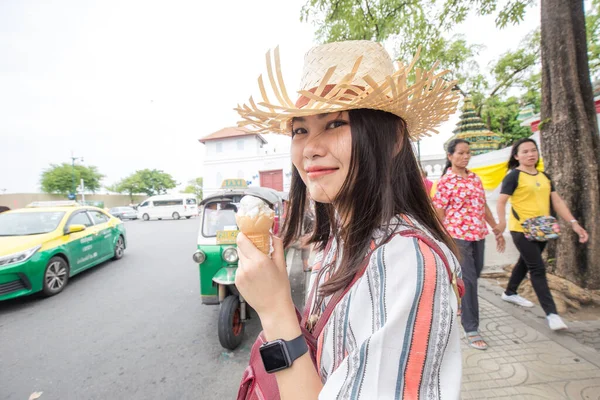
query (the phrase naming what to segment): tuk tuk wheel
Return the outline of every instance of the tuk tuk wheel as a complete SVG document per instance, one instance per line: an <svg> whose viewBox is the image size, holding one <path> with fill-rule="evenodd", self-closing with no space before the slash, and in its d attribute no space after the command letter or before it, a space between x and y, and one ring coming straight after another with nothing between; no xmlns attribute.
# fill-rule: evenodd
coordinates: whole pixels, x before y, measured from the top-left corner
<svg viewBox="0 0 600 400"><path fill-rule="evenodd" d="M222 346L230 350L233 350L241 344L244 334L244 324L241 319L239 298L235 295L231 295L226 297L221 305L218 323L218 330L219 340Z"/></svg>

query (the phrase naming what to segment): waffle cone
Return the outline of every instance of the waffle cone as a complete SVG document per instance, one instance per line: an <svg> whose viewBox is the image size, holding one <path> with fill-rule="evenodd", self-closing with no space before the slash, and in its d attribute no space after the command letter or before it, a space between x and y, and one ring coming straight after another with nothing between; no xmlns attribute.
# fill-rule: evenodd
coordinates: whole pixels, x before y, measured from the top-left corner
<svg viewBox="0 0 600 400"><path fill-rule="evenodd" d="M265 254L270 255L271 242L270 244L271 239L270 234L259 234L255 233L253 234L246 234L247 237L252 241L255 246Z"/></svg>
<svg viewBox="0 0 600 400"><path fill-rule="evenodd" d="M273 224L273 217L269 216L261 215L255 218L244 216L236 216L236 221L240 231L246 235L253 243L253 244L265 254L269 255L271 246L270 230Z"/></svg>

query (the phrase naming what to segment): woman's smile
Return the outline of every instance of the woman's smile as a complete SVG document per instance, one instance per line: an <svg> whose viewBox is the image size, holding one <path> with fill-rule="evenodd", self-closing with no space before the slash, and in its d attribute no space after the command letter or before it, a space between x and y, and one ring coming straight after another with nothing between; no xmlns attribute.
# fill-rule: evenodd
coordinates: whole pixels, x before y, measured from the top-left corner
<svg viewBox="0 0 600 400"><path fill-rule="evenodd" d="M307 173L307 177L312 180L331 174L337 171L338 171L339 168L331 167L325 167L311 166L311 167L304 168Z"/></svg>

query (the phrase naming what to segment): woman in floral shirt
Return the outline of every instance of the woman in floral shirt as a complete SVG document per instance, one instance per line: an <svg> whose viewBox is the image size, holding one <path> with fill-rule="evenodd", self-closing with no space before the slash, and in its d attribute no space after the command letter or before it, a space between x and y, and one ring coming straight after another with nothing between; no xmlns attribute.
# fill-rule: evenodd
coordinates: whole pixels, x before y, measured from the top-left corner
<svg viewBox="0 0 600 400"><path fill-rule="evenodd" d="M485 192L480 179L477 175L467 169L471 155L469 143L462 139L454 139L448 145L448 160L442 177L438 183L437 192L434 198L434 203L436 210L446 229L455 241L461 253L461 266L466 291L462 301L462 323L469 345L476 349L485 350L488 346L479 333L479 313L477 287L477 280L483 268L484 258L485 238L488 233L486 222L493 228L496 235L498 251L504 252L505 242L501 233L496 231L497 224L486 202Z"/></svg>

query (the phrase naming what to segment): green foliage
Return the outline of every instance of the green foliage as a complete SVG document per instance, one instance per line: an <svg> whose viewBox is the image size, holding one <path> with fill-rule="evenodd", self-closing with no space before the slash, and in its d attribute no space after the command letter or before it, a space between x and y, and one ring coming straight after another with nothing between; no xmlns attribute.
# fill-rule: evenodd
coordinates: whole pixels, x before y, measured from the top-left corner
<svg viewBox="0 0 600 400"><path fill-rule="evenodd" d="M55 194L66 195L73 192L80 184L82 178L86 189L94 193L100 189L101 185L101 180L105 176L98 172L96 166L89 166L89 167L78 165L73 166L68 163L63 163L59 165L55 164L51 164L49 168L43 171L41 177L41 188L43 192Z"/></svg>
<svg viewBox="0 0 600 400"><path fill-rule="evenodd" d="M496 63L491 70L492 76L497 85L491 95L504 91L510 87L521 86L525 80L531 76L532 71L535 67L539 67L540 53L540 45L541 37L539 28L527 36L522 40L518 49L504 53Z"/></svg>
<svg viewBox="0 0 600 400"><path fill-rule="evenodd" d="M302 10L301 20L312 20L317 28L316 35L321 42L331 42L345 40L371 40L382 41L392 36L406 31L415 30L422 32L433 26L427 19L426 10L431 8L432 4L418 0L363 0L359 1L351 0L330 1L326 0L309 0Z"/></svg>
<svg viewBox="0 0 600 400"><path fill-rule="evenodd" d="M592 0L590 10L588 10L586 17L586 29L588 49L588 61L591 75L597 77L600 72L600 0Z"/></svg>
<svg viewBox="0 0 600 400"><path fill-rule="evenodd" d="M143 186L137 174L132 174L113 185L106 187L109 191L120 193L127 193L133 202L133 194L145 193L142 188Z"/></svg>
<svg viewBox="0 0 600 400"><path fill-rule="evenodd" d="M517 118L522 107L521 106L519 98L515 97L510 97L504 100L497 97L490 97L482 111L482 118L486 121L490 130L499 134L502 138L501 143L506 146L512 145L512 143L522 138L531 136L531 129L521 126Z"/></svg>
<svg viewBox="0 0 600 400"><path fill-rule="evenodd" d="M203 177L199 177L188 181L188 185L186 187L183 191L183 193L186 193L195 194L196 197L200 202L203 198Z"/></svg>
<svg viewBox="0 0 600 400"><path fill-rule="evenodd" d="M171 175L160 170L152 169L146 169L142 170L139 170L106 189L120 193L128 193L131 197L135 194L140 193L144 193L150 196L161 194L165 194L168 189L176 188L177 184Z"/></svg>
<svg viewBox="0 0 600 400"><path fill-rule="evenodd" d="M441 18L447 24L446 28L450 27L454 24L463 22L469 13L473 11L480 16L496 14L495 24L502 29L510 24L516 25L523 21L527 7L535 4L535 0L509 0L504 3L504 7L497 12L498 8L498 0L446 0L445 2L439 1L437 3L444 3L443 12Z"/></svg>
<svg viewBox="0 0 600 400"><path fill-rule="evenodd" d="M431 40L435 41L440 33L448 30L455 25L464 21L469 12L473 10L479 15L494 14L497 10L496 23L501 27L522 22L528 6L534 4L534 0L510 0L498 11L497 0L335 0L308 0L301 12L301 20L312 21L317 28L316 34L318 39L323 42L358 39L382 41L395 36L399 38L410 38L409 42L414 42L413 38L419 38L424 47L429 47L426 43Z"/></svg>

